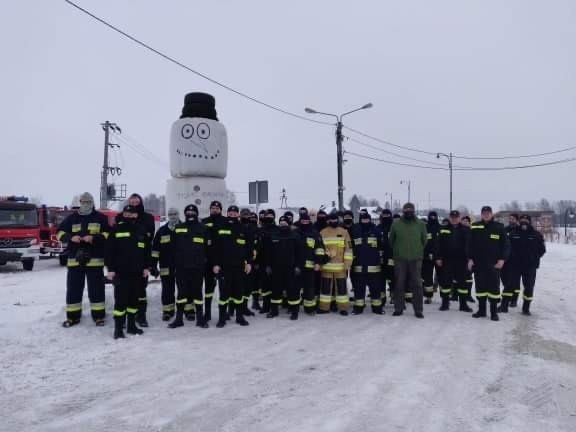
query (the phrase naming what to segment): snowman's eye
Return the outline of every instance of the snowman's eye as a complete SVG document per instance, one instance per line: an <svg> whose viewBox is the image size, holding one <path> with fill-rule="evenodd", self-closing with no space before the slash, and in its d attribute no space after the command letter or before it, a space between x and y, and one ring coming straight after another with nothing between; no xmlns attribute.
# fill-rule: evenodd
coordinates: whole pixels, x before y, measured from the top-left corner
<svg viewBox="0 0 576 432"><path fill-rule="evenodd" d="M205 123L199 123L197 127L197 132L198 136L202 139L208 139L210 136L210 130L209 126Z"/></svg>
<svg viewBox="0 0 576 432"><path fill-rule="evenodd" d="M185 124L182 128L181 133L182 137L186 139L190 139L194 134L194 127L190 124Z"/></svg>

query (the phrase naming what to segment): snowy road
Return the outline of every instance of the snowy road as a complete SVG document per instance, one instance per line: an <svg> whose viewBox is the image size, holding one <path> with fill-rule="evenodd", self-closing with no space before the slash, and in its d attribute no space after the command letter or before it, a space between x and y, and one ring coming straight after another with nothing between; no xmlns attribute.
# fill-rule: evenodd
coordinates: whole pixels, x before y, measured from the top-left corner
<svg viewBox="0 0 576 432"><path fill-rule="evenodd" d="M89 431L300 431L541 431L576 431L576 246L550 245L537 283L533 317L527 319L516 310L496 322L474 319L461 311L438 312L438 304L425 306L425 320L417 320L409 313L394 319L389 311L382 317L366 314L357 317L321 316L290 322L285 314L278 319L253 318L248 329L230 325L223 329L202 330L190 325L177 330L167 330L156 312L150 314L151 326L143 336L117 341L112 340L112 324L96 329L87 318L78 328L62 329L65 271L54 261L41 262L34 272L26 273L0 266L0 431L46 432ZM159 285L149 288L152 313L159 310ZM112 298L108 288L107 306L111 310Z"/></svg>

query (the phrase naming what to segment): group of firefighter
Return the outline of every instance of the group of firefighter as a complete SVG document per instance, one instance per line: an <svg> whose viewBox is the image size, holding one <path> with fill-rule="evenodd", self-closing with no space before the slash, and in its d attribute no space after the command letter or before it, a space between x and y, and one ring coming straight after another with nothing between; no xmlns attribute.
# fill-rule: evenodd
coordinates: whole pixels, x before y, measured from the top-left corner
<svg viewBox="0 0 576 432"><path fill-rule="evenodd" d="M449 310L451 301L459 301L459 311L472 312L468 302L475 302L471 292L474 279L478 311L472 315L476 318L487 317L489 303L491 320L498 321L498 314L516 306L522 280L523 288L523 313L529 316L537 270L545 249L543 238L532 226L529 215L513 215L507 228L495 221L490 207L483 207L480 220L476 222L454 210L441 224L435 212L430 212L425 222L418 218L411 203L405 204L400 215L384 208L376 225L367 210L360 210L356 224L352 212L317 212L314 222L305 207L299 210L297 221L289 210L276 221L275 210L262 210L259 214L231 205L224 216L220 201L211 202L209 217L200 220L197 205L187 205L182 216L175 208L168 211L168 220L156 233L153 215L145 212L141 196L133 193L112 227L104 215L95 210L93 196L83 193L77 211L65 219L59 228L58 239L68 244L66 311L65 328L80 323L84 285L87 280L92 318L97 326L105 326L105 277L114 285L114 338L125 338L124 330L130 334L143 334L142 327L147 327L147 284L150 276L161 278L162 319L172 328L182 327L185 321L195 321L197 327L208 328L212 317L212 304L217 286L218 317L216 327L223 328L231 318L241 326L250 325L245 318L259 312L269 318L276 318L282 309L287 309L290 320L297 320L301 309L308 315L337 313L347 317L352 301L352 315L362 314L368 304L374 314L382 315L388 296L394 307L394 316L403 315L407 303L412 303L416 318L423 318L423 303L430 304L438 288L442 302L440 310ZM352 298L348 288L348 279L352 287ZM500 292L501 280L505 290Z"/></svg>

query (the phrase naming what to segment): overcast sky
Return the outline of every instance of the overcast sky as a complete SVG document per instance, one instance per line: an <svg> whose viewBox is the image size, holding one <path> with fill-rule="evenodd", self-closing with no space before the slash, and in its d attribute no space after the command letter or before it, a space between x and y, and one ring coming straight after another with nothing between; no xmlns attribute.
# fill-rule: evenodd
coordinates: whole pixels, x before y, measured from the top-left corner
<svg viewBox="0 0 576 432"><path fill-rule="evenodd" d="M533 0L341 1L337 0L241 1L77 0L80 5L197 70L253 96L302 115L306 106L338 114L372 101L375 108L349 115L344 124L376 137L413 148L472 156L516 155L545 152L576 145L576 2L572 0ZM148 148L158 159L149 160L122 144L123 179L130 191L164 193L169 172L167 167L170 126L180 115L184 95L191 91L206 91L216 96L218 116L228 130L230 151L227 183L230 190L245 193L249 180L269 179L272 205L279 205L281 188L287 188L288 204L317 206L337 199L334 129L298 120L258 106L156 56L125 39L60 0L23 0L4 3L0 20L1 67L0 72L2 134L0 176L0 195L15 193L41 197L47 205L69 205L73 195L88 189L97 197L102 161L103 133L99 124L107 119L119 123L128 139ZM478 209L484 203L497 206L508 200L575 199L575 161L564 165L517 171L455 173L455 203ZM395 166L347 155L344 173L346 200L355 192L384 201L386 191L405 201L407 193L400 180L412 180L413 201L427 208L429 193L433 206L448 206L448 172ZM576 150L545 158L498 161L455 160L455 164L471 166L519 165L576 156ZM348 141L345 150L396 162L417 163ZM445 162L429 155L404 151L345 132L368 144L432 163ZM247 195L238 193L239 202L247 202Z"/></svg>

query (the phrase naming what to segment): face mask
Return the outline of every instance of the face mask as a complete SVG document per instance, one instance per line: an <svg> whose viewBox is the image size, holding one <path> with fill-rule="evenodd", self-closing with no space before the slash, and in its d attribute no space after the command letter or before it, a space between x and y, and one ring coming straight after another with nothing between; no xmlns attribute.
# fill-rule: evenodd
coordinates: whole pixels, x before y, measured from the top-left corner
<svg viewBox="0 0 576 432"><path fill-rule="evenodd" d="M286 231L290 229L290 226L288 225L280 225L280 229L284 231Z"/></svg>
<svg viewBox="0 0 576 432"><path fill-rule="evenodd" d="M390 217L381 217L380 220L381 224L386 226L391 224L392 220L392 218Z"/></svg>
<svg viewBox="0 0 576 432"><path fill-rule="evenodd" d="M326 224L327 219L324 217L318 217L317 220L318 223L321 224L321 225Z"/></svg>
<svg viewBox="0 0 576 432"><path fill-rule="evenodd" d="M528 228L529 224L528 222L520 222L520 225L523 230L526 230Z"/></svg>
<svg viewBox="0 0 576 432"><path fill-rule="evenodd" d="M241 222L244 224L248 225L250 223L250 219L248 218L241 218Z"/></svg>
<svg viewBox="0 0 576 432"><path fill-rule="evenodd" d="M353 224L353 220L351 219L344 219L343 222L344 225L349 226Z"/></svg>
<svg viewBox="0 0 576 432"><path fill-rule="evenodd" d="M302 230L308 230L310 227L310 223L308 222L306 223L300 223L300 226Z"/></svg>
<svg viewBox="0 0 576 432"><path fill-rule="evenodd" d="M186 220L190 222L194 222L198 220L198 215L194 213L189 213L191 214L186 214Z"/></svg>
<svg viewBox="0 0 576 432"><path fill-rule="evenodd" d="M408 220L410 220L414 218L414 213L411 211L404 211L403 213L403 217Z"/></svg>
<svg viewBox="0 0 576 432"><path fill-rule="evenodd" d="M329 226L334 228L338 227L338 221L336 220L332 220L328 221L328 223Z"/></svg>
<svg viewBox="0 0 576 432"><path fill-rule="evenodd" d="M227 218L229 223L232 224L233 224L238 222L238 218L236 217L232 217L228 216Z"/></svg>

